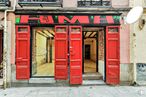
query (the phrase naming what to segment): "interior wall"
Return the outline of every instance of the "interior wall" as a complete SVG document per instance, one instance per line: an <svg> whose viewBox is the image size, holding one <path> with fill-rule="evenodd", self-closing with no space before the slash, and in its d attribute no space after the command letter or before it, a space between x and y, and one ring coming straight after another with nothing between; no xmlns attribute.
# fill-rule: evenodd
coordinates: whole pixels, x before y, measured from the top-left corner
<svg viewBox="0 0 146 97"><path fill-rule="evenodd" d="M90 57L92 61L96 62L96 41L95 38L94 39L93 38L91 39L91 38L88 38L84 40L84 47L85 45L90 45ZM86 55L84 54L84 55ZM85 52L84 52L85 53Z"/></svg>
<svg viewBox="0 0 146 97"><path fill-rule="evenodd" d="M100 32L98 32L98 60L104 61L104 32L102 31Z"/></svg>
<svg viewBox="0 0 146 97"><path fill-rule="evenodd" d="M38 65L46 63L46 58L47 60L46 53L46 43L47 41L46 37L43 36L38 33L36 33L36 61Z"/></svg>
<svg viewBox="0 0 146 97"><path fill-rule="evenodd" d="M51 40L52 42L52 60L54 60L55 56L55 48L54 39ZM50 39L48 37L48 62L50 62L50 44L49 46L50 43Z"/></svg>
<svg viewBox="0 0 146 97"><path fill-rule="evenodd" d="M105 32L102 31L98 32L98 69L99 67L98 72L103 75L104 75L104 65L105 67L104 62L104 33Z"/></svg>
<svg viewBox="0 0 146 97"><path fill-rule="evenodd" d="M36 33L34 28L33 30L33 34L32 38L33 36L32 41L32 74L35 74L37 72L37 68L36 55Z"/></svg>

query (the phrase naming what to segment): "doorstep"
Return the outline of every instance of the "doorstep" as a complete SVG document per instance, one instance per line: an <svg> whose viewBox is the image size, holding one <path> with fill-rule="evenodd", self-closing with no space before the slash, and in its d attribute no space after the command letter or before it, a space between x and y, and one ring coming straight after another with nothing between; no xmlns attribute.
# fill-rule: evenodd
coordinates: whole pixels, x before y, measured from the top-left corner
<svg viewBox="0 0 146 97"><path fill-rule="evenodd" d="M3 79L0 79L0 86L3 85Z"/></svg>
<svg viewBox="0 0 146 97"><path fill-rule="evenodd" d="M51 83L52 84L56 83L55 79L53 78L30 78L29 83Z"/></svg>
<svg viewBox="0 0 146 97"><path fill-rule="evenodd" d="M83 84L81 85L106 85L106 83L102 80L83 80Z"/></svg>

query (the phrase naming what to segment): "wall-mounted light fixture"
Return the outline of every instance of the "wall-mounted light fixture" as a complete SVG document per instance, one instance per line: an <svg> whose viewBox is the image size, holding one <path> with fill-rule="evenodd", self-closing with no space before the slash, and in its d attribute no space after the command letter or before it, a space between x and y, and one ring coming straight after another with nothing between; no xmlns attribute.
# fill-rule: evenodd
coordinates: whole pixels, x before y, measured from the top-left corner
<svg viewBox="0 0 146 97"><path fill-rule="evenodd" d="M140 30L142 30L144 26L146 21L144 20L146 19L140 19L139 22L138 26Z"/></svg>

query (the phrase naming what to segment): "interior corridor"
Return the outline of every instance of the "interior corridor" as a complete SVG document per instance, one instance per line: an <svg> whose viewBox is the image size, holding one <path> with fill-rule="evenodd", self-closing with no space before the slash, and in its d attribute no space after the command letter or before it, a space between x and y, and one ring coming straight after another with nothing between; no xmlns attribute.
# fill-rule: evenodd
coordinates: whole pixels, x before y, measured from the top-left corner
<svg viewBox="0 0 146 97"><path fill-rule="evenodd" d="M83 49L84 47L83 52L84 52L83 54L84 62L83 66L84 64L84 79L95 79L95 77L98 79L102 79L103 77L105 72L104 71L105 64L104 59L105 61L104 56L104 28L102 27L84 27L83 30L83 40L84 38L83 45Z"/></svg>

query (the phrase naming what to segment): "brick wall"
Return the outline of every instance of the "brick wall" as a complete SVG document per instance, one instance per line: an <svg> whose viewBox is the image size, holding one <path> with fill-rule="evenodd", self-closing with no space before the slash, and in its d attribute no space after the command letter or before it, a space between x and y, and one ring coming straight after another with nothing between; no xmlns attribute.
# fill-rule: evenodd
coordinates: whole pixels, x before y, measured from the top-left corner
<svg viewBox="0 0 146 97"><path fill-rule="evenodd" d="M104 60L104 32L102 31L100 32L98 32L98 60Z"/></svg>

